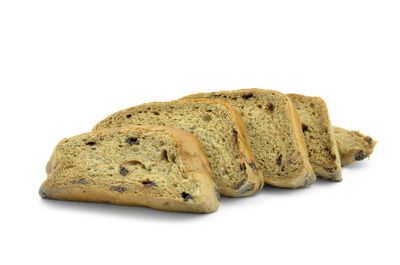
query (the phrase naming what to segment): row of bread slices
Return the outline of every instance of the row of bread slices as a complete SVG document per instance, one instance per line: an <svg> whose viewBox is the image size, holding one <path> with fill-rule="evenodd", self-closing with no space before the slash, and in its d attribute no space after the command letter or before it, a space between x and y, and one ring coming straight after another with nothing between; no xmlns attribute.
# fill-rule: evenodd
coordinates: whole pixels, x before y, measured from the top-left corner
<svg viewBox="0 0 400 265"><path fill-rule="evenodd" d="M46 169L48 177L39 190L42 198L145 206L168 211L211 212L216 211L220 203L219 195L234 197L250 196L261 190L264 184L285 188L298 188L312 185L317 176L336 181L341 181L341 166L366 158L371 154L376 143L372 138L359 133L331 126L325 102L319 98L293 94L285 95L276 91L257 89L244 89L226 92L206 93L191 95L177 101L148 103L114 113L97 124L91 132L63 140L55 149Z"/></svg>

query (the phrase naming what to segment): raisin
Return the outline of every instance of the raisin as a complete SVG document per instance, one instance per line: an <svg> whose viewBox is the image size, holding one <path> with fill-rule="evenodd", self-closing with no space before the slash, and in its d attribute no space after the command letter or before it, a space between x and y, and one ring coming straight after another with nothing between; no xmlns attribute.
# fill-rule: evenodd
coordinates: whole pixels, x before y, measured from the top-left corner
<svg viewBox="0 0 400 265"><path fill-rule="evenodd" d="M147 180L145 181L143 181L142 184L146 186L154 187L158 186L156 184L151 181Z"/></svg>
<svg viewBox="0 0 400 265"><path fill-rule="evenodd" d="M366 158L368 156L361 151L358 151L355 156L356 157L354 157L356 161L360 161Z"/></svg>
<svg viewBox="0 0 400 265"><path fill-rule="evenodd" d="M304 187L309 186L309 181L310 183L308 176L304 181L303 183Z"/></svg>
<svg viewBox="0 0 400 265"><path fill-rule="evenodd" d="M369 137L365 140L367 141L368 145L372 145L372 139L373 138Z"/></svg>
<svg viewBox="0 0 400 265"><path fill-rule="evenodd" d="M126 115L126 118L131 118L132 116L133 115L130 114Z"/></svg>
<svg viewBox="0 0 400 265"><path fill-rule="evenodd" d="M84 179L79 179L78 183L80 184L84 184L85 185L89 183Z"/></svg>
<svg viewBox="0 0 400 265"><path fill-rule="evenodd" d="M234 129L232 129L233 134L235 141L236 145L238 142L238 132Z"/></svg>
<svg viewBox="0 0 400 265"><path fill-rule="evenodd" d="M185 192L183 192L182 191L181 196L184 200L184 201L188 201L190 198L190 200L194 200L194 197L191 195Z"/></svg>
<svg viewBox="0 0 400 265"><path fill-rule="evenodd" d="M306 178L304 182L304 186L307 187L305 186L310 186L313 182L313 175L309 173L306 175Z"/></svg>
<svg viewBox="0 0 400 265"><path fill-rule="evenodd" d="M76 184L81 184L85 185L89 183L83 178L82 178L77 181L74 181L71 183Z"/></svg>
<svg viewBox="0 0 400 265"><path fill-rule="evenodd" d="M240 170L244 171L245 169L246 171L246 164L242 163L241 165L240 163Z"/></svg>
<svg viewBox="0 0 400 265"><path fill-rule="evenodd" d="M246 100L253 97L253 94L244 94L246 95L242 95L242 98Z"/></svg>
<svg viewBox="0 0 400 265"><path fill-rule="evenodd" d="M248 184L248 185L243 188L243 189L238 192L241 194L243 194L252 190L253 190L254 186L250 184Z"/></svg>
<svg viewBox="0 0 400 265"><path fill-rule="evenodd" d="M221 196L218 190L214 187L214 190L218 201L221 201Z"/></svg>
<svg viewBox="0 0 400 265"><path fill-rule="evenodd" d="M252 162L248 165L253 169L257 168L256 167L254 162Z"/></svg>
<svg viewBox="0 0 400 265"><path fill-rule="evenodd" d="M276 160L277 165L280 166L282 165L282 155L280 155Z"/></svg>
<svg viewBox="0 0 400 265"><path fill-rule="evenodd" d="M91 141L91 142L86 143L86 145L92 146L96 145L96 142Z"/></svg>
<svg viewBox="0 0 400 265"><path fill-rule="evenodd" d="M138 138L130 137L131 138L127 138L126 141L129 145L139 144L138 143Z"/></svg>
<svg viewBox="0 0 400 265"><path fill-rule="evenodd" d="M206 112L212 112L212 110L206 110Z"/></svg>
<svg viewBox="0 0 400 265"><path fill-rule="evenodd" d="M331 152L331 149L327 147L326 146L324 150L327 152L328 152L329 155L331 155L331 157L334 156ZM337 157L333 158L334 159Z"/></svg>
<svg viewBox="0 0 400 265"><path fill-rule="evenodd" d="M308 126L304 124L302 124L302 129L303 133L306 132L308 132Z"/></svg>
<svg viewBox="0 0 400 265"><path fill-rule="evenodd" d="M48 198L48 196L41 188L39 191L39 195L43 198Z"/></svg>
<svg viewBox="0 0 400 265"><path fill-rule="evenodd" d="M271 113L275 112L274 111L275 106L271 103L268 103L267 106L267 110Z"/></svg>
<svg viewBox="0 0 400 265"><path fill-rule="evenodd" d="M336 168L324 168L327 172L332 173L336 171Z"/></svg>
<svg viewBox="0 0 400 265"><path fill-rule="evenodd" d="M121 175L125 176L130 172L124 167L120 167L120 173Z"/></svg>
<svg viewBox="0 0 400 265"><path fill-rule="evenodd" d="M123 187L111 186L110 190L119 192L123 192L127 191L127 188Z"/></svg>
<svg viewBox="0 0 400 265"><path fill-rule="evenodd" d="M243 179L233 188L238 189L245 183L246 179L247 178Z"/></svg>

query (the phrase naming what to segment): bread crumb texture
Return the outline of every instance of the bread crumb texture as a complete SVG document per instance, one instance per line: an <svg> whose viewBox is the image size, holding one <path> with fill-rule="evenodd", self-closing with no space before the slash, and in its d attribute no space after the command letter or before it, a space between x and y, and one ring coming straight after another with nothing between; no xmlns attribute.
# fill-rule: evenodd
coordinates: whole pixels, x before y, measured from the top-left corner
<svg viewBox="0 0 400 265"><path fill-rule="evenodd" d="M298 116L287 96L277 91L257 89L243 89L239 90L195 94L184 97L184 99L191 98L198 98L217 99L227 103L239 111L243 118L251 144L251 148L263 174L265 183L279 187L294 188L303 187L312 184L315 180L315 175L309 162L303 136L298 121Z"/></svg>
<svg viewBox="0 0 400 265"><path fill-rule="evenodd" d="M40 195L45 198L68 200L100 202L127 205L137 205L172 211L203 212L212 212L218 209L219 202L214 182L211 177L208 162L196 138L188 133L177 129L162 127L126 127L114 131L106 130L101 130L80 135L61 141L56 148L47 166L48 177L40 189ZM185 145L185 141L190 143Z"/></svg>
<svg viewBox="0 0 400 265"><path fill-rule="evenodd" d="M198 138L209 160L213 178L221 194L225 196L240 197L252 195L259 191L263 185L263 178L262 173L258 168L253 155L250 150L248 137L241 117L236 111L228 105L220 101L212 100L181 100L183 101L161 102L148 103L120 111L108 117L96 125L93 130L97 130L107 128L115 129L133 125L161 125L175 127L189 132Z"/></svg>
<svg viewBox="0 0 400 265"><path fill-rule="evenodd" d="M295 94L288 94L289 97L293 103L299 115L302 125L302 129L307 147L311 164L317 176L318 176L335 181L341 181L341 162L336 142L330 120L327 107L324 101L318 97L313 97Z"/></svg>

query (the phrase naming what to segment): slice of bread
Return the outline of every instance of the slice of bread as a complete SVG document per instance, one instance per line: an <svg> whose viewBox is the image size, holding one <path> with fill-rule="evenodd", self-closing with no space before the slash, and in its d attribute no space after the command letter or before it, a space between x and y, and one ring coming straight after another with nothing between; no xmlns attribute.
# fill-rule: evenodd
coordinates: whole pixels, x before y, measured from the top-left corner
<svg viewBox="0 0 400 265"><path fill-rule="evenodd" d="M371 155L377 142L370 137L371 136L366 136L362 134L358 131L349 131L345 129L339 127L333 126L334 131L339 151L341 159L342 166L350 164L356 161L360 161Z"/></svg>
<svg viewBox="0 0 400 265"><path fill-rule="evenodd" d="M103 130L87 133L63 140L56 147L46 168L48 176L39 191L40 196L51 199L108 203L115 204L144 206L167 211L174 211L208 213L216 211L220 204L215 185L210 175L211 171L206 157L198 141L194 136L187 132L173 128L161 127L127 127L115 131Z"/></svg>
<svg viewBox="0 0 400 265"><path fill-rule="evenodd" d="M342 181L340 157L330 120L326 103L320 97L312 97L295 94L288 94L289 97L293 103L300 117L300 120L302 124L302 129L308 150L310 161L316 175L333 181Z"/></svg>
<svg viewBox="0 0 400 265"><path fill-rule="evenodd" d="M262 171L264 176L265 183L275 186L289 188L295 188L307 186L311 184L315 181L315 175L308 160L308 156L299 120L297 113L288 97L276 91L257 89L241 89L243 90L226 91L207 93L203 93L186 96L185 98L198 98L219 99L229 104L238 110L241 114L246 125L247 130L251 143L251 148Z"/></svg>
<svg viewBox="0 0 400 265"><path fill-rule="evenodd" d="M212 171L212 175L221 194L225 196L238 197L253 195L263 187L263 179L261 171L258 170L253 156L248 145L249 143L244 125L239 113L228 105L220 101L202 100L187 100L185 101L157 102L144 104L124 110L118 112L106 118L95 126L94 130L109 128L118 128L133 125L162 125L180 128L194 134L199 140L209 160Z"/></svg>

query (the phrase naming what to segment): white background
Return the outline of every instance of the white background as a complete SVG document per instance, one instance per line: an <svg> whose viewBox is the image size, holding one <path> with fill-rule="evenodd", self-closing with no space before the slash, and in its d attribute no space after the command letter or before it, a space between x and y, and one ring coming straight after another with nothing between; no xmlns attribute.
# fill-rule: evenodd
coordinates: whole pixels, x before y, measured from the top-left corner
<svg viewBox="0 0 400 265"><path fill-rule="evenodd" d="M199 264L399 264L399 190L400 186L398 126L400 77L400 1L284 1L175 1L171 0L157 1L35 1L1 0L0 5L0 22L1 194L1 264ZM97 122L115 111L148 101L169 101L190 93L254 87L321 96L328 104L332 123L350 129L357 129L376 138L379 142L371 159L343 168L343 183L333 183L321 180L307 189L289 190L266 187L257 196L241 199L224 198L218 212L207 215L169 213L143 208L43 200L38 195L38 188L46 177L44 167L55 145L63 138L89 131Z"/></svg>

